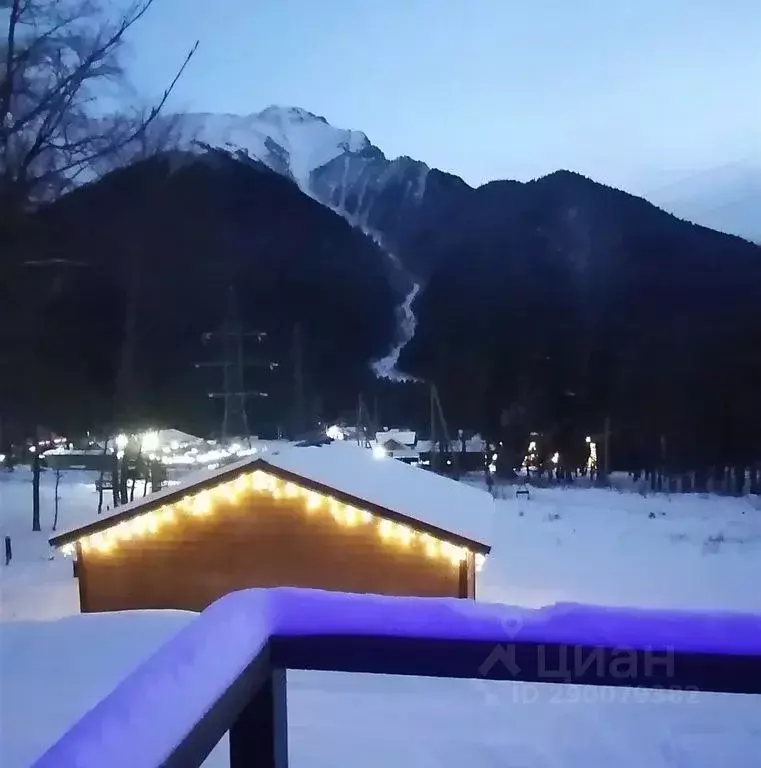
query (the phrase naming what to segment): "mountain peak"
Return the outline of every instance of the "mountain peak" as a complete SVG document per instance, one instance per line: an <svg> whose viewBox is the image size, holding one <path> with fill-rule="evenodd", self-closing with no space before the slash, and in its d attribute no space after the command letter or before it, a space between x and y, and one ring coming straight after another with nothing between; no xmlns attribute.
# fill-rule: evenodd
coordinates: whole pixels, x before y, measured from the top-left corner
<svg viewBox="0 0 761 768"><path fill-rule="evenodd" d="M290 122L303 123L315 121L328 125L328 122L325 117L317 115L303 108L292 106L270 105L255 116L265 120L281 121L285 120Z"/></svg>
<svg viewBox="0 0 761 768"><path fill-rule="evenodd" d="M222 149L232 154L242 155L258 161L296 182L302 190L309 193L312 173L342 155L357 155L373 147L364 132L334 128L326 119L300 107L271 105L260 112L247 115L188 114L182 117L183 141L187 144L206 148L211 147Z"/></svg>

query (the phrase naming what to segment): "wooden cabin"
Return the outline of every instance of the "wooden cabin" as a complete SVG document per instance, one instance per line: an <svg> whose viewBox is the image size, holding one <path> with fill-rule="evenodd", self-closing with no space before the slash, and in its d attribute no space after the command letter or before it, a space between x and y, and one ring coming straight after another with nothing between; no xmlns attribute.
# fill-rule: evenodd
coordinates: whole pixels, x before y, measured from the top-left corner
<svg viewBox="0 0 761 768"><path fill-rule="evenodd" d="M91 523L50 538L51 544L75 556L81 612L166 608L200 610L224 594L248 587L295 586L364 593L475 598L477 573L490 549L487 543L494 500L484 492L395 460L378 458L372 451L343 443L314 447L289 447L261 458L251 457L217 470L190 475L182 484L145 497Z"/></svg>

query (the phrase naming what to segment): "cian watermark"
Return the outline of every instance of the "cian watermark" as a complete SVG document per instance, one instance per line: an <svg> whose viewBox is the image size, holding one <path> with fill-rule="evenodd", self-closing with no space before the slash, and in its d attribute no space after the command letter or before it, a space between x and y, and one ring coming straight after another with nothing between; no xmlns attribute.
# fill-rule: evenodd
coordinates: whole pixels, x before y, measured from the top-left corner
<svg viewBox="0 0 761 768"><path fill-rule="evenodd" d="M504 673L516 680L571 683L591 685L624 685L629 681L634 686L641 686L650 681L656 684L674 679L676 672L676 658L673 649L659 650L647 650L624 648L591 648L569 645L546 644L528 645L507 643L496 645L478 669L480 675L485 678L496 677L504 678Z"/></svg>

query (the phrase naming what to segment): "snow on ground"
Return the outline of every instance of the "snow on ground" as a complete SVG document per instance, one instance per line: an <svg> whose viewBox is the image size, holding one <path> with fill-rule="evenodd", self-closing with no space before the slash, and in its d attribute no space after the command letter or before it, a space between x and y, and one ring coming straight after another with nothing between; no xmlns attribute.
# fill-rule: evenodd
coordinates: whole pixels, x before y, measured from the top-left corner
<svg viewBox="0 0 761 768"><path fill-rule="evenodd" d="M498 501L493 541L495 554L489 557L478 584L478 599L535 606L564 601L657 608L720 609L761 612L761 590L750 586L761 581L761 497L734 498L691 494L645 496L601 489L532 488L530 498L514 497Z"/></svg>
<svg viewBox="0 0 761 768"><path fill-rule="evenodd" d="M195 613L179 611L142 611L135 615L128 612L78 615L50 622L8 622L0 625L0 760L2 768L21 768L28 766L80 716L90 709L142 660L195 617Z"/></svg>
<svg viewBox="0 0 761 768"><path fill-rule="evenodd" d="M21 467L11 473L0 469L0 538L11 536L13 555L12 563L4 568L0 562L0 622L12 620L48 620L76 614L79 610L79 600L73 573L72 560L49 548L48 539L53 532L55 485L54 473L48 470L41 475L40 500L41 532L32 532L32 476L28 468ZM96 517L98 498L95 488L97 474L80 471L62 472L59 493L59 510L58 531L85 523ZM103 509L104 513L111 499L105 494Z"/></svg>
<svg viewBox="0 0 761 768"><path fill-rule="evenodd" d="M451 765L592 768L600 766L667 768L761 767L761 697L464 681L297 672L289 674L289 739L293 766L375 765L447 766ZM627 494L604 490L536 489L531 496L498 501L490 557L479 581L479 599L536 606L561 600L656 607L723 608L761 612L761 505L757 499ZM155 611L77 616L78 600L70 562L47 548L53 513L53 472L44 473L41 494L43 533L31 533L31 478L27 469L0 473L0 536L12 535L15 560L0 569L0 762L4 768L21 768L53 742L67 726L100 700L130 669L193 616L181 611ZM94 519L97 503L92 476L70 471L62 476L59 529ZM210 756L208 766L226 765L225 743Z"/></svg>

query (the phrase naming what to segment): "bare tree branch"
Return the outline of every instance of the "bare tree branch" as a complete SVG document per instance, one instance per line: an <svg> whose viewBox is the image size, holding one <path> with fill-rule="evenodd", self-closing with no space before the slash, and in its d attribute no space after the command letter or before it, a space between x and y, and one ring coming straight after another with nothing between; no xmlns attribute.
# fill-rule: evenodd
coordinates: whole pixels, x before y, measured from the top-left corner
<svg viewBox="0 0 761 768"><path fill-rule="evenodd" d="M157 102L148 108L122 106L120 111L104 114L101 109L106 88L126 84L121 55L127 34L148 12L156 0L137 0L115 20L102 0L0 0L0 10L8 8L8 32L0 40L0 52L4 64L0 82L0 206L33 204L59 195L90 170L94 174L107 160L112 167L123 157L143 154L149 144L148 130L156 121L198 47L196 42Z"/></svg>

